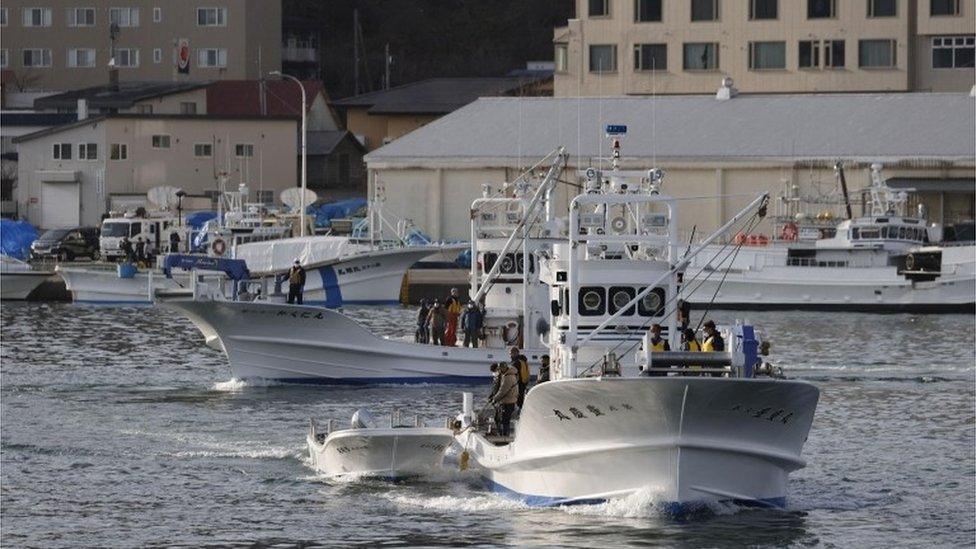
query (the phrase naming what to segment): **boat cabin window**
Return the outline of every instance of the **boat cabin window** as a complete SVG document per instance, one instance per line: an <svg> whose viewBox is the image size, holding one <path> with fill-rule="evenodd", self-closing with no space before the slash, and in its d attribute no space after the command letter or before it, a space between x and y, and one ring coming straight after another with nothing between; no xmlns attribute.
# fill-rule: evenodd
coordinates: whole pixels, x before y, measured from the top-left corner
<svg viewBox="0 0 976 549"><path fill-rule="evenodd" d="M604 315L606 310L605 301L605 288L601 287L582 287L579 291L579 314L582 316L599 316Z"/></svg>
<svg viewBox="0 0 976 549"><path fill-rule="evenodd" d="M502 260L502 264L499 270L499 274L522 274L524 271L523 263L524 255L521 253L507 253ZM490 272L498 258L498 254L493 252L488 252L483 255L484 261L484 273ZM529 272L534 274L534 256L529 255Z"/></svg>
<svg viewBox="0 0 976 549"><path fill-rule="evenodd" d="M865 227L861 229L861 239L878 239L880 235L879 227Z"/></svg>
<svg viewBox="0 0 976 549"><path fill-rule="evenodd" d="M609 314L615 314L630 302L636 295L635 289L631 287L619 287L615 286L610 288L609 295ZM627 315L633 315L635 311L635 307L631 307L622 314Z"/></svg>
<svg viewBox="0 0 976 549"><path fill-rule="evenodd" d="M851 239L858 239L860 238L859 233L859 228L855 228L857 227L851 229Z"/></svg>
<svg viewBox="0 0 976 549"><path fill-rule="evenodd" d="M662 288L656 288L642 298L638 305L638 312L640 316L660 317L664 315L665 301L665 290Z"/></svg>

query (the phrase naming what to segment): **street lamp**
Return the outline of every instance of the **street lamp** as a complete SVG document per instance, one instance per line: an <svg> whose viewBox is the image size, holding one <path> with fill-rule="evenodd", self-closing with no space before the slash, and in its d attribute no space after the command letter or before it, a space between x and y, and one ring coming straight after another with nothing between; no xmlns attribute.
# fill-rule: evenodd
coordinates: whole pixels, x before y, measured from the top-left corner
<svg viewBox="0 0 976 549"><path fill-rule="evenodd" d="M307 187L306 148L306 92L300 80L290 75L284 74L279 71L271 71L269 75L293 80L300 87L302 100L301 111L301 179L300 217L300 236L305 237L305 232L306 197Z"/></svg>

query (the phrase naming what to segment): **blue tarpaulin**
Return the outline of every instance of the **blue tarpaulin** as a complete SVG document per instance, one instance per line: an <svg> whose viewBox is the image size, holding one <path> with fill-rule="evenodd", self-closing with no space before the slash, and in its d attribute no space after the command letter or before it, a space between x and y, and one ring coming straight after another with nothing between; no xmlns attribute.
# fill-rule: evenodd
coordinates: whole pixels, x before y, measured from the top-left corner
<svg viewBox="0 0 976 549"><path fill-rule="evenodd" d="M187 225L192 229L196 231L200 230L206 222L217 218L217 213L212 211L197 211L186 215L185 220Z"/></svg>
<svg viewBox="0 0 976 549"><path fill-rule="evenodd" d="M331 220L353 217L361 217L360 212L367 204L367 200L360 198L352 198L331 203L323 204L314 204L306 207L306 214L314 216L315 222L315 226L327 228L331 226Z"/></svg>
<svg viewBox="0 0 976 549"><path fill-rule="evenodd" d="M7 256L22 260L26 260L29 257L31 244L37 239L39 235L37 229L30 224L24 221L16 221L5 219L0 219L0 252Z"/></svg>
<svg viewBox="0 0 976 549"><path fill-rule="evenodd" d="M471 249L469 248L460 252L454 262L459 266L467 269L471 267Z"/></svg>
<svg viewBox="0 0 976 549"><path fill-rule="evenodd" d="M171 254L166 256L164 266L164 272L168 278L172 268L179 268L185 270L189 270L193 269L215 271L223 272L231 278L235 280L247 280L250 276L245 261L241 260L195 255Z"/></svg>

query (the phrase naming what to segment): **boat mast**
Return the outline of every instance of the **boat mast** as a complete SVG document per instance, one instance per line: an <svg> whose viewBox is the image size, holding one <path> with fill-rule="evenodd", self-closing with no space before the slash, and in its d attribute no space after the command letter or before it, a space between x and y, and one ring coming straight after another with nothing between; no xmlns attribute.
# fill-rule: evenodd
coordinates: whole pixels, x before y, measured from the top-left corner
<svg viewBox="0 0 976 549"><path fill-rule="evenodd" d="M849 221L853 218L846 179L842 161L838 161L835 165L834 168L840 182L846 210L847 218Z"/></svg>

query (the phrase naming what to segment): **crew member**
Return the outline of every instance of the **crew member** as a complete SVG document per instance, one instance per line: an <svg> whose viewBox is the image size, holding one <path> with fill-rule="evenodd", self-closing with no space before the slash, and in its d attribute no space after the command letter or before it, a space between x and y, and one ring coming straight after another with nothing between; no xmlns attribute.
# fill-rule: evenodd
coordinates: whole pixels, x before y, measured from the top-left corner
<svg viewBox="0 0 976 549"><path fill-rule="evenodd" d="M145 242L142 237L138 237L135 246L135 256L138 263L143 264L146 258L145 251Z"/></svg>
<svg viewBox="0 0 976 549"><path fill-rule="evenodd" d="M454 346L457 339L457 330L460 314L462 310L462 305L457 288L452 288L449 296L444 304L447 315L447 324L444 337L446 346Z"/></svg>
<svg viewBox="0 0 976 549"><path fill-rule="evenodd" d="M169 239L169 249L170 253L179 253L180 249L180 237L177 231L174 230L170 232Z"/></svg>
<svg viewBox="0 0 976 549"><path fill-rule="evenodd" d="M300 305L303 304L303 292L306 279L306 271L302 268L298 259L296 259L288 274L289 286L289 291L287 301L288 305L296 302Z"/></svg>
<svg viewBox="0 0 976 549"><path fill-rule="evenodd" d="M501 377L500 376L499 363L491 363L490 370L492 377L492 383L489 391L488 400L488 405L492 405L493 400L495 397L500 386ZM501 424L500 408L497 406L492 406L494 411L493 416L493 421L496 431Z"/></svg>
<svg viewBox="0 0 976 549"><path fill-rule="evenodd" d="M520 410L524 400L525 393L530 379L530 371L527 359L524 355L520 354L519 347L512 347L510 350L511 367L517 376L518 388L518 394L517 403Z"/></svg>
<svg viewBox="0 0 976 549"><path fill-rule="evenodd" d="M131 242L128 238L128 236L123 236L119 246L120 251L122 252L127 262L133 262L133 255L134 257L133 247Z"/></svg>
<svg viewBox="0 0 976 549"><path fill-rule="evenodd" d="M447 317L441 304L436 299L428 315L428 323L430 334L430 343L434 345L445 345L445 329L447 325Z"/></svg>
<svg viewBox="0 0 976 549"><path fill-rule="evenodd" d="M651 326L650 352L663 352L671 350L669 342L661 336L662 328L660 324L656 323ZM666 376L667 372L650 371L647 375L654 376ZM653 367L657 368L666 367L662 365L657 365L650 361L649 364Z"/></svg>
<svg viewBox="0 0 976 549"><path fill-rule="evenodd" d="M718 330L717 330L714 322L708 319L703 326L705 335L702 344L702 350L705 352L720 352L725 350L724 340ZM719 377L723 374L717 373L712 373L712 377Z"/></svg>
<svg viewBox="0 0 976 549"><path fill-rule="evenodd" d="M482 329L483 321L483 316L479 307L473 301L468 303L467 307L461 317L461 326L464 333L464 347L469 347L477 348L479 336Z"/></svg>
<svg viewBox="0 0 976 549"><path fill-rule="evenodd" d="M427 344L429 341L428 316L430 311L430 302L426 299L422 299L420 305L417 318L417 330L415 339L417 343Z"/></svg>
<svg viewBox="0 0 976 549"><path fill-rule="evenodd" d="M499 364L500 379L499 388L495 395L491 400L492 404L496 406L500 411L500 434L505 437L510 436L510 426L511 418L518 400L518 376L514 369L504 363Z"/></svg>
<svg viewBox="0 0 976 549"><path fill-rule="evenodd" d="M541 360L539 374L537 378L537 383L541 383L546 382L550 380L550 359L549 355L542 355Z"/></svg>
<svg viewBox="0 0 976 549"><path fill-rule="evenodd" d="M686 328L682 333L682 350L689 352L701 352L701 347L696 338L694 330L690 328ZM689 369L701 369L701 365L690 365Z"/></svg>

